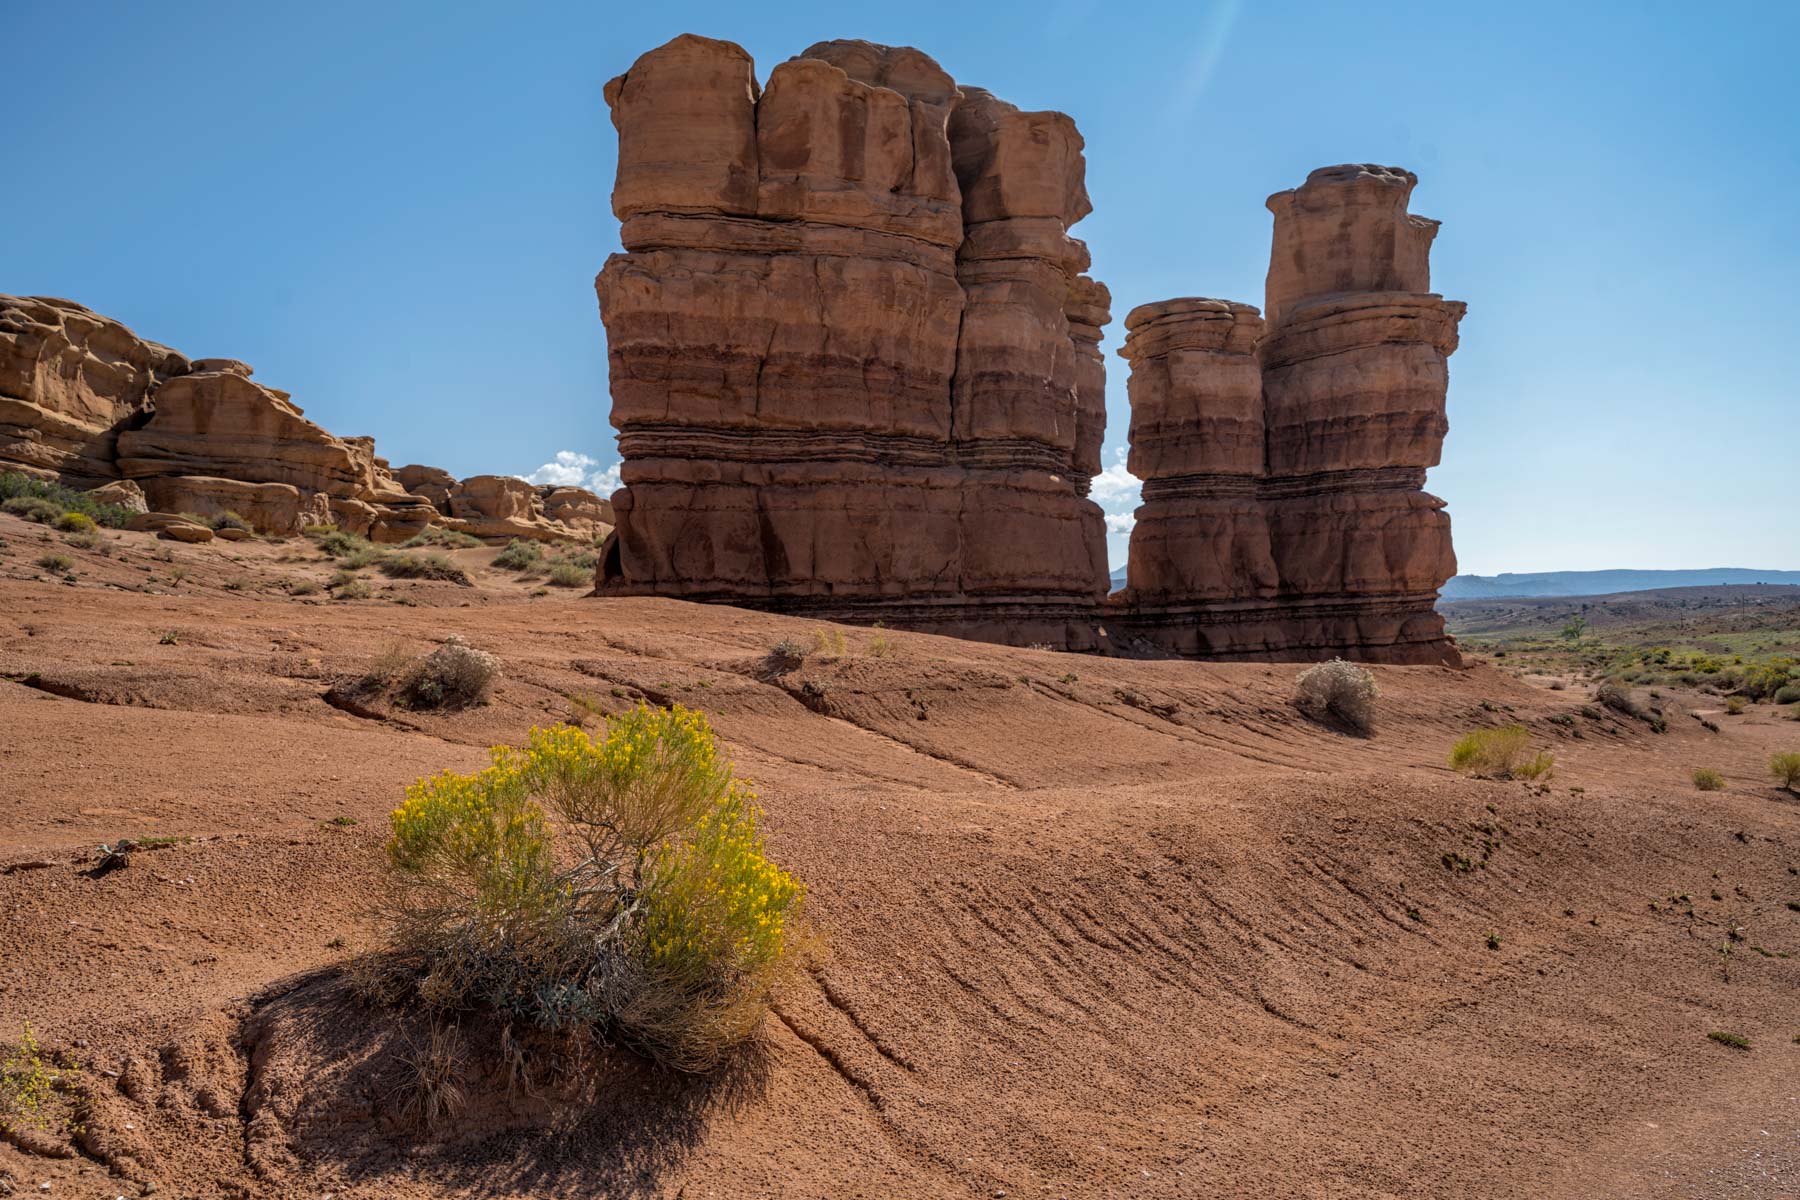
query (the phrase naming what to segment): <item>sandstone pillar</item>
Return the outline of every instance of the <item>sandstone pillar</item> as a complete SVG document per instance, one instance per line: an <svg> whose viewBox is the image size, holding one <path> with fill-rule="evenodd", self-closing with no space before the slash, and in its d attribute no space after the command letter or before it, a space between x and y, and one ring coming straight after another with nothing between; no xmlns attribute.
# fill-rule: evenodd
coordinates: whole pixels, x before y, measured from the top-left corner
<svg viewBox="0 0 1800 1200"><path fill-rule="evenodd" d="M1087 253L1066 229L1088 211L1079 134L1062 114L1025 112L955 82L922 52L861 42L825 42L776 67L760 89L748 54L733 44L685 35L647 54L605 89L621 144L614 204L624 244L595 281L609 346L612 410L623 462L614 544L602 555L601 588L614 593L671 595L1015 640L1091 645L1092 618L1106 587L1102 514L1084 495L1098 457L1104 406L1096 343L1107 316L1105 289L1082 276Z"/></svg>

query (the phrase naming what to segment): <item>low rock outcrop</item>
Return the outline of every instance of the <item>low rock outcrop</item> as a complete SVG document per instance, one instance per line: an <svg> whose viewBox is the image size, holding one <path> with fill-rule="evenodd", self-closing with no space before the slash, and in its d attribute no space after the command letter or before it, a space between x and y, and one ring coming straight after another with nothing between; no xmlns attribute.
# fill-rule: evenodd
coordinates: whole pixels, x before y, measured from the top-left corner
<svg viewBox="0 0 1800 1200"><path fill-rule="evenodd" d="M954 80L921 51L853 41L819 42L758 81L749 54L732 43L685 35L645 55L605 89L621 148L613 203L624 246L597 278L625 486L613 496L618 529L601 562L601 589L612 594L663 594L1022 641L1091 646L1106 579L1102 512L1084 496L1098 465L1105 404L1096 342L1109 316L1106 289L1083 275L1089 257L1067 229L1088 212L1081 138L1066 115L1025 112Z"/></svg>
<svg viewBox="0 0 1800 1200"><path fill-rule="evenodd" d="M1166 650L1209 657L1314 658L1332 655L1391 662L1456 662L1434 606L1438 589L1456 570L1443 502L1421 490L1446 434L1447 361L1465 306L1429 292L1428 249L1438 224L1405 211L1416 177L1396 168L1352 164L1315 170L1302 187L1270 197L1275 225L1264 322L1252 307L1219 300L1173 300L1132 311L1122 355L1131 363L1132 471L1146 481L1131 544L1127 589L1114 599L1115 625Z"/></svg>
<svg viewBox="0 0 1800 1200"><path fill-rule="evenodd" d="M610 507L582 488L537 488L521 480L492 483L497 477L479 476L460 484L446 472L424 467L403 467L397 479L368 437L337 437L307 419L288 393L256 383L248 363L224 358L189 359L73 302L49 298L0 296L0 469L19 469L84 487L99 484L107 501L137 510L214 516L234 512L263 533L290 535L309 525L329 524L388 543L403 542L436 522L470 529L480 536L597 539L610 529ZM517 502L500 496L520 492Z"/></svg>

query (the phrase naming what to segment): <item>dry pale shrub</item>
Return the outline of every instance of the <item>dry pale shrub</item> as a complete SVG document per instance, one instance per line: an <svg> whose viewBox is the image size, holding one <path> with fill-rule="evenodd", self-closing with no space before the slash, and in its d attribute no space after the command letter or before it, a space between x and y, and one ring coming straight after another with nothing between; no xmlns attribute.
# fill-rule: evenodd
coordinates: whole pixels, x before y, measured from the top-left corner
<svg viewBox="0 0 1800 1200"><path fill-rule="evenodd" d="M459 636L451 635L439 648L421 660L407 672L401 683L399 700L408 707L419 709L446 707L469 707L487 703L499 670L498 660L494 655L469 647Z"/></svg>
<svg viewBox="0 0 1800 1200"><path fill-rule="evenodd" d="M1324 721L1333 719L1365 735L1372 732L1375 714L1375 702L1380 693L1373 675L1368 669L1340 659L1334 659L1309 668L1297 680L1296 702L1302 711L1315 720Z"/></svg>

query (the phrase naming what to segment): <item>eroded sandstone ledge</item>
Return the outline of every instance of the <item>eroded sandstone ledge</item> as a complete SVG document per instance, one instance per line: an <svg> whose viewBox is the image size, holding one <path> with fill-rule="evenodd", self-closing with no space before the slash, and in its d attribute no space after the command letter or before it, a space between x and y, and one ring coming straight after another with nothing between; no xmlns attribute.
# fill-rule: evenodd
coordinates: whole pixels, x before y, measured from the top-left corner
<svg viewBox="0 0 1800 1200"><path fill-rule="evenodd" d="M336 437L308 419L287 393L255 382L250 365L229 358L194 359L139 337L124 325L66 299L0 295L0 469L21 470L79 487L105 487L107 502L164 513L237 514L262 533L291 535L310 525L331 525L387 543L402 542L435 523L486 538L597 539L611 529L610 505L584 489L540 487L510 477L478 476L460 481L435 468L409 466L393 472L368 437Z"/></svg>

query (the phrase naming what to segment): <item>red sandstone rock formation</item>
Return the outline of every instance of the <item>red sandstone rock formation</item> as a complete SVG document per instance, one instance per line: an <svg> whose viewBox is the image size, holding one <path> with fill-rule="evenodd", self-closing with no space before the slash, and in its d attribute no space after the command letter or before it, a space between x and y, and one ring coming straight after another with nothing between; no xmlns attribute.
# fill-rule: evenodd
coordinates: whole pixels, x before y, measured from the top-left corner
<svg viewBox="0 0 1800 1200"><path fill-rule="evenodd" d="M239 514L261 532L293 535L309 524L332 524L383 542L402 542L436 522L470 529L482 536L595 539L610 529L610 507L584 489L538 488L518 479L489 484L483 476L461 483L430 468L403 468L397 480L368 437L337 438L307 419L287 393L258 384L248 363L224 358L193 359L139 338L126 327L72 302L47 298L0 296L0 469L22 469L84 487L104 480L107 500L160 513ZM453 518L453 497L460 498L462 512Z"/></svg>
<svg viewBox="0 0 1800 1200"><path fill-rule="evenodd" d="M1088 211L1080 135L1061 113L1028 113L954 81L922 52L850 41L820 43L775 68L760 89L749 56L735 44L685 35L645 55L605 89L621 147L613 202L626 252L610 259L598 279L625 486L614 497L618 532L600 571L607 591L674 595L959 631L1006 640L1093 644L1092 617L1107 585L1101 512L1084 495L1097 469L1105 409L1097 343L1110 298L1085 275L1086 249L1066 231Z"/></svg>
<svg viewBox="0 0 1800 1200"><path fill-rule="evenodd" d="M1133 413L1131 467L1146 483L1131 546L1128 591L1118 599L1118 624L1170 651L1215 657L1314 658L1330 654L1394 663L1457 661L1433 607L1438 589L1456 570L1443 502L1421 491L1427 468L1438 463L1446 422L1447 365L1464 305L1429 292L1427 252L1438 223L1406 213L1415 176L1393 168L1349 164L1314 171L1302 187L1269 198L1275 221L1265 328L1252 308L1223 301L1179 300L1137 308L1127 319Z"/></svg>
<svg viewBox="0 0 1800 1200"><path fill-rule="evenodd" d="M114 445L119 427L145 407L146 398L161 382L190 371L190 361L174 350L139 338L123 325L65 299L0 295L0 465L47 476L65 476L77 484L117 479Z"/></svg>

